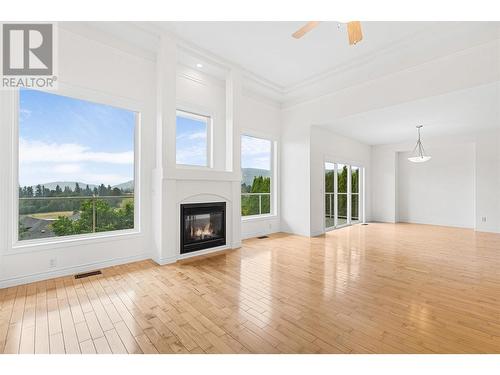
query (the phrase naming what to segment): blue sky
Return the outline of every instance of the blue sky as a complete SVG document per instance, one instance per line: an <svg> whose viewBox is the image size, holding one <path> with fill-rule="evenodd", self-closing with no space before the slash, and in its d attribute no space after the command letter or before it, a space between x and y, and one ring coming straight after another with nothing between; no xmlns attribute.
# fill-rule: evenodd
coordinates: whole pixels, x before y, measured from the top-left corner
<svg viewBox="0 0 500 375"><path fill-rule="evenodd" d="M134 175L134 141L135 113L130 111L109 106L33 90L20 90L19 127L19 145L20 159L19 180L20 186L59 181L75 181L92 184L114 185L132 180Z"/></svg>
<svg viewBox="0 0 500 375"><path fill-rule="evenodd" d="M184 115L178 111L176 125L176 160L178 164L205 166L207 165L207 123L202 119L196 119L195 116ZM271 170L271 141L264 139L247 136L242 136L241 147L242 152L241 157L242 168L253 168Z"/></svg>
<svg viewBox="0 0 500 375"><path fill-rule="evenodd" d="M272 145L270 140L262 139L243 135L241 139L241 168L255 168L260 169L271 170L271 160L272 156L271 153Z"/></svg>
<svg viewBox="0 0 500 375"><path fill-rule="evenodd" d="M203 166L207 166L207 125L206 121L198 120L190 117L184 116L178 114L176 121L176 160L177 164Z"/></svg>

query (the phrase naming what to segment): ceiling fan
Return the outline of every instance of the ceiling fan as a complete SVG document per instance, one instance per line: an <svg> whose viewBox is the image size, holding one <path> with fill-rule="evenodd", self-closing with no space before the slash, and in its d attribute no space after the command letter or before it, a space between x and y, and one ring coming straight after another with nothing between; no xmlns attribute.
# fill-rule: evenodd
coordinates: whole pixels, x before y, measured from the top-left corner
<svg viewBox="0 0 500 375"><path fill-rule="evenodd" d="M363 38L361 27L361 21L351 21L347 23L347 29L349 44L354 45L361 41ZM319 25L320 21L309 21L303 26L291 35L295 38L298 39L302 37L307 33L312 30Z"/></svg>

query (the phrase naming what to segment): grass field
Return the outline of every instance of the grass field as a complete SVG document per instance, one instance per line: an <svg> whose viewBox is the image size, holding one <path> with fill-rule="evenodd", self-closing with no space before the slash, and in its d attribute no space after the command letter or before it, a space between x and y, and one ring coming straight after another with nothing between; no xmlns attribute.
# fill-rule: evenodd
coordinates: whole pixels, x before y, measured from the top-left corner
<svg viewBox="0 0 500 375"><path fill-rule="evenodd" d="M38 213L27 215L37 219L51 220L55 220L60 216L68 217L72 215L74 211L62 211L58 212Z"/></svg>

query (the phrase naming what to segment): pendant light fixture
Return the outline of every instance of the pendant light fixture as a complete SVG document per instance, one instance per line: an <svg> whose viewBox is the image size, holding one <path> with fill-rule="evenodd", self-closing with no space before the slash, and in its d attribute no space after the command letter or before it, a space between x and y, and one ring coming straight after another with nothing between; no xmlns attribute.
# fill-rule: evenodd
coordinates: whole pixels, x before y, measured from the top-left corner
<svg viewBox="0 0 500 375"><path fill-rule="evenodd" d="M409 161L417 163L425 162L431 159L431 156L426 155L425 152L424 148L421 141L420 130L423 126L424 125L417 125L416 127L418 131L418 139L415 147L412 153L412 156L408 158Z"/></svg>

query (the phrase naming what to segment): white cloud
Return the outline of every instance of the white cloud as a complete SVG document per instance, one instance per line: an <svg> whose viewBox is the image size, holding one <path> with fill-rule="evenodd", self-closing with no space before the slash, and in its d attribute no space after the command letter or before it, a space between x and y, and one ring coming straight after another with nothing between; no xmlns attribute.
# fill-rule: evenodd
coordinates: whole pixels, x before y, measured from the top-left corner
<svg viewBox="0 0 500 375"><path fill-rule="evenodd" d="M77 164L57 164L53 166L53 171L57 173L65 174L69 174L79 172L82 170L81 165Z"/></svg>
<svg viewBox="0 0 500 375"><path fill-rule="evenodd" d="M265 139L255 138L256 137L243 136L241 142L241 151L242 155L241 162L243 168L254 168L270 170L271 166L271 141Z"/></svg>
<svg viewBox="0 0 500 375"><path fill-rule="evenodd" d="M188 139L193 140L206 139L207 137L207 133L205 132L197 132L189 135Z"/></svg>
<svg viewBox="0 0 500 375"><path fill-rule="evenodd" d="M203 139L204 141L207 137L207 133L203 131L204 132L186 133L178 135L177 135L176 139L179 140L187 139L192 140L198 140Z"/></svg>
<svg viewBox="0 0 500 375"><path fill-rule="evenodd" d="M21 123L26 120L27 120L31 117L32 111L28 109L24 108L20 108L19 113L19 120Z"/></svg>
<svg viewBox="0 0 500 375"><path fill-rule="evenodd" d="M28 186L59 181L69 181L80 182L84 184L92 184L96 185L102 183L106 185L115 185L129 181L133 179L133 175L116 173L97 172L87 171L83 168L79 171L70 171L70 167L62 167L63 169L67 168L65 172L57 171L51 166L46 165L35 168L22 168L22 174L18 177L20 178L19 182L21 186Z"/></svg>
<svg viewBox="0 0 500 375"><path fill-rule="evenodd" d="M251 155L266 154L270 154L271 150L271 141L263 139L252 137L247 136L243 136L241 143L242 154Z"/></svg>
<svg viewBox="0 0 500 375"><path fill-rule="evenodd" d="M49 143L41 141L33 141L20 138L19 147L20 163L53 162L66 162L70 163L83 162L95 162L117 164L133 164L134 160L134 152L130 151L113 153L111 152L96 152L90 151L89 147L84 146L76 143L65 143L61 144L55 143Z"/></svg>
<svg viewBox="0 0 500 375"><path fill-rule="evenodd" d="M206 147L197 145L199 146L193 146L189 147L179 148L176 151L176 162L179 164L186 164L190 165L203 162L204 160L206 163L207 152Z"/></svg>
<svg viewBox="0 0 500 375"><path fill-rule="evenodd" d="M111 186L115 185L129 181L133 179L133 177L123 175L113 174L107 174L79 173L74 176L72 180L76 181L80 180L83 182L91 184L95 184L95 185L103 183L106 185L111 185Z"/></svg>

